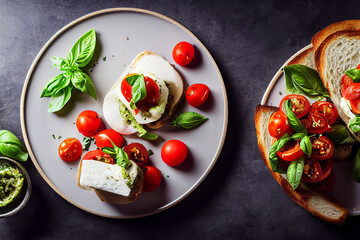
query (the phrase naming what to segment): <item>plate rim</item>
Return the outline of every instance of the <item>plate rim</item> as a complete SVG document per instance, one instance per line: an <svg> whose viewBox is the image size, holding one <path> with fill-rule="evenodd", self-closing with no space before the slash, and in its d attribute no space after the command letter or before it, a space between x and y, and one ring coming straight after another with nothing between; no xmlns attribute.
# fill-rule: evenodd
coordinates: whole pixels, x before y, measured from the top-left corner
<svg viewBox="0 0 360 240"><path fill-rule="evenodd" d="M209 51L199 39L189 30L181 24L174 20L162 14L145 9L137 8L119 7L121 8L108 8L92 12L82 16L70 22L55 33L44 45L36 56L31 65L26 76L22 90L20 104L20 121L23 138L30 157L35 167L41 176L45 181L57 194L70 203L78 208L95 215L103 217L118 219L128 219L139 218L152 215L163 211L177 204L183 200L189 195L198 187L211 171L220 156L225 140L227 131L228 119L228 100L224 81L218 66ZM208 56L219 78L222 91L224 98L224 123L222 129L222 136L216 149L216 153L211 162L204 172L192 186L175 200L167 204L148 213L122 216L115 216L99 213L86 208L74 202L57 188L50 180L41 168L32 150L26 130L25 117L25 101L31 77L40 59L48 48L62 33L79 23L96 16L115 12L121 13L126 12L141 13L160 18L180 28L196 41Z"/></svg>

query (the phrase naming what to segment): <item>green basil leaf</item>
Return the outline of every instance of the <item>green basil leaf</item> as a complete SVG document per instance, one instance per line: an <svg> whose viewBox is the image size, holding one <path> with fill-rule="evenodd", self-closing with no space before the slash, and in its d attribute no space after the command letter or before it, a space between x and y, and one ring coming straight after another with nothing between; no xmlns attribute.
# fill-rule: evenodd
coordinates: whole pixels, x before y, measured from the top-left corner
<svg viewBox="0 0 360 240"><path fill-rule="evenodd" d="M129 163L129 158L126 152L121 148L116 147L115 149L116 153L116 164L126 169L129 165L130 161Z"/></svg>
<svg viewBox="0 0 360 240"><path fill-rule="evenodd" d="M108 154L115 158L116 152L113 148L109 147L103 147L102 150L103 152Z"/></svg>
<svg viewBox="0 0 360 240"><path fill-rule="evenodd" d="M348 128L345 126L341 124L337 124L333 126L332 125L332 129L330 132L326 133L326 136L330 138L333 142L339 144L354 143L355 141L354 139L349 132Z"/></svg>
<svg viewBox="0 0 360 240"><path fill-rule="evenodd" d="M302 174L303 174L304 164L304 158L302 157L292 162L291 162L287 170L287 179L291 186L294 191L298 186L301 180Z"/></svg>
<svg viewBox="0 0 360 240"><path fill-rule="evenodd" d="M355 133L360 132L360 117L356 117L351 119L350 119L348 123L349 128Z"/></svg>
<svg viewBox="0 0 360 240"><path fill-rule="evenodd" d="M152 133L148 132L145 130L147 132L139 133L139 137L149 140L157 140L158 136L157 134Z"/></svg>
<svg viewBox="0 0 360 240"><path fill-rule="evenodd" d="M147 94L145 83L144 76L141 74L135 82L132 88L132 98L130 103L130 107L133 109L137 109L136 104L139 101L145 98Z"/></svg>
<svg viewBox="0 0 360 240"><path fill-rule="evenodd" d="M65 77L65 75L63 74L59 74L59 75L49 80L42 92L40 96L41 98L44 97L50 97L52 96L69 85L70 83L70 79Z"/></svg>
<svg viewBox="0 0 360 240"><path fill-rule="evenodd" d="M301 139L306 135L303 133L295 133L290 137L293 139L297 140Z"/></svg>
<svg viewBox="0 0 360 240"><path fill-rule="evenodd" d="M289 122L290 125L293 130L298 133L302 133L306 135L307 135L307 131L297 116L293 113L292 108L292 104L291 100L286 100L284 103L285 108L285 112L288 118Z"/></svg>
<svg viewBox="0 0 360 240"><path fill-rule="evenodd" d="M128 77L127 76L126 80L130 86L133 86L136 81L140 76L141 75L132 75Z"/></svg>
<svg viewBox="0 0 360 240"><path fill-rule="evenodd" d="M300 142L300 147L303 152L310 157L312 153L312 144L309 136L305 135Z"/></svg>
<svg viewBox="0 0 360 240"><path fill-rule="evenodd" d="M14 159L19 161L26 162L28 158L28 154L26 148L14 134L7 130L0 130L0 154Z"/></svg>
<svg viewBox="0 0 360 240"><path fill-rule="evenodd" d="M93 56L96 44L96 36L94 28L83 35L74 45L70 51L70 52L67 58L69 62L73 65L76 63L80 68L85 67L91 60Z"/></svg>
<svg viewBox="0 0 360 240"><path fill-rule="evenodd" d="M349 76L353 81L353 82L358 83L360 82L360 69L350 69L346 71L345 74Z"/></svg>
<svg viewBox="0 0 360 240"><path fill-rule="evenodd" d="M89 76L85 73L81 71L77 71L72 73L71 81L75 88L76 88L82 92L83 92L94 98L96 100L97 100L97 96L95 88L92 81Z"/></svg>
<svg viewBox="0 0 360 240"><path fill-rule="evenodd" d="M286 173L285 172L281 167L278 162L278 159L277 152L282 149L285 145L291 138L287 133L286 133L271 146L269 153L269 158L271 167L274 172L282 173Z"/></svg>
<svg viewBox="0 0 360 240"><path fill-rule="evenodd" d="M48 112L54 112L58 111L64 107L66 103L70 100L71 96L71 92L73 88L73 86L72 85L68 85L68 86L63 89L62 89L52 96L50 101L49 103Z"/></svg>
<svg viewBox="0 0 360 240"><path fill-rule="evenodd" d="M93 137L84 137L83 140L83 150L88 151L91 145L91 142L95 140L94 139Z"/></svg>
<svg viewBox="0 0 360 240"><path fill-rule="evenodd" d="M176 127L181 127L187 129L191 129L200 125L206 121L208 120L208 118L201 115L201 114L194 112L185 112L178 116L171 124Z"/></svg>

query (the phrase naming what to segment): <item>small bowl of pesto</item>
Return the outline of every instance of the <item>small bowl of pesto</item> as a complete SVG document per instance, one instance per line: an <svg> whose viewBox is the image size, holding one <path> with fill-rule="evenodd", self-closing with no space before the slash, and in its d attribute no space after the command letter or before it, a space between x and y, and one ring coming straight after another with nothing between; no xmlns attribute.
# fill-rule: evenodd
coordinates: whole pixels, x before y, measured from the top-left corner
<svg viewBox="0 0 360 240"><path fill-rule="evenodd" d="M0 156L0 217L7 217L13 215L21 210L27 203L30 197L31 193L31 183L30 178L25 168L21 164L14 160L4 156Z"/></svg>

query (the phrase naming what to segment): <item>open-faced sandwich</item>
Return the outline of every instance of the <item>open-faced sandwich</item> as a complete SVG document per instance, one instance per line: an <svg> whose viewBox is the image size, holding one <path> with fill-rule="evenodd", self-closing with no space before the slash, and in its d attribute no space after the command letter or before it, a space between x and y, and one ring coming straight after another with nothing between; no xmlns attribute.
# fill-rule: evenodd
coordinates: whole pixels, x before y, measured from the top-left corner
<svg viewBox="0 0 360 240"><path fill-rule="evenodd" d="M129 135L138 132L140 137L152 140L156 139L157 135L147 132L143 126L153 129L158 129L168 122L178 105L183 94L184 84L182 79L178 72L163 58L158 54L148 51L144 51L135 57L135 58L129 66L121 75L119 79L110 90L105 97L103 105L103 110L104 118L111 128L124 135Z"/></svg>

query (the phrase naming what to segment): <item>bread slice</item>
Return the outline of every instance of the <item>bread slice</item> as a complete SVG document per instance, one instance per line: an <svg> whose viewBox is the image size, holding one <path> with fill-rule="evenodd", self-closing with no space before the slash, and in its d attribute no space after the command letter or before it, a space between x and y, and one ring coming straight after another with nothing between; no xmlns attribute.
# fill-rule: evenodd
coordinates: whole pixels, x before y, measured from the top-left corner
<svg viewBox="0 0 360 240"><path fill-rule="evenodd" d="M342 225L348 214L348 209L328 197L318 193L310 188L304 183L301 182L295 191L293 191L291 186L283 175L272 171L271 168L269 158L269 150L270 152L272 138L268 132L268 120L272 113L279 110L277 107L257 105L255 112L255 122L258 144L261 155L266 165L275 179L291 199L314 215L325 221L335 224Z"/></svg>
<svg viewBox="0 0 360 240"><path fill-rule="evenodd" d="M316 70L316 67L314 57L314 52L312 47L302 52L293 58L287 65L291 65L298 64L304 65L315 70Z"/></svg>

